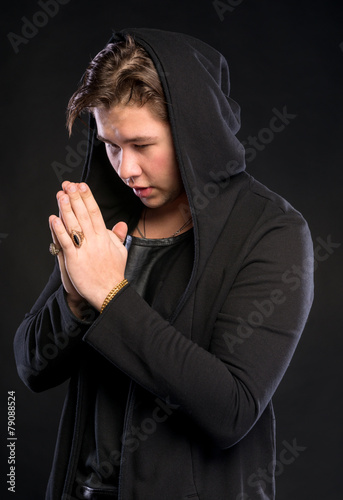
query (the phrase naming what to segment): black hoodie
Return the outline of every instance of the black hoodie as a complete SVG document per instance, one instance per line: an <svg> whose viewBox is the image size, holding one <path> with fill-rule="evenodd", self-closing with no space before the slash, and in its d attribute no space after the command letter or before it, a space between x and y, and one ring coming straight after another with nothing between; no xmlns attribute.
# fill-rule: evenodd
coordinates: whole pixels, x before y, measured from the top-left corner
<svg viewBox="0 0 343 500"><path fill-rule="evenodd" d="M190 277L170 316L163 316L163 306L169 299L169 291L178 281L172 266L154 302L150 305L129 285L116 295L101 315L96 314L85 322L75 318L67 306L57 266L42 294L17 331L15 349L18 371L24 382L34 391L43 391L71 378L46 499L79 499L74 478L80 477L82 449L94 447L93 469L100 488L111 488L108 478L117 477L120 500L179 500L184 499L225 500L273 499L275 494L274 469L275 462L274 417L271 399L291 359L304 326L312 303L312 242L306 222L296 210L245 172L244 149L236 137L240 122L238 105L230 98L228 65L222 55L206 44L189 36L150 29L128 29L129 33L145 48L157 68L165 92L177 159L193 215L194 253L192 266L187 271ZM140 202L115 174L107 159L103 146L95 145L95 124L91 121L90 144L83 177L90 185L109 227L121 220L128 222L130 231L136 226ZM112 449L88 434L90 414L99 427L109 425L122 449ZM94 416L94 399L101 391L106 393L100 410ZM122 39L122 32L113 35L111 42ZM292 458L292 445L285 452Z"/></svg>

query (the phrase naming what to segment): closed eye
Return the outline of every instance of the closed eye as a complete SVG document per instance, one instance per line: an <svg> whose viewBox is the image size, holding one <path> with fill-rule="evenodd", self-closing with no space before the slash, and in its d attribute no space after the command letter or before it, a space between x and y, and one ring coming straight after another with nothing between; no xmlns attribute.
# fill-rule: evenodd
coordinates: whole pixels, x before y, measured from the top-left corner
<svg viewBox="0 0 343 500"><path fill-rule="evenodd" d="M105 142L106 146L113 150L117 150L121 148L120 147L112 143L110 143L106 142L106 144Z"/></svg>

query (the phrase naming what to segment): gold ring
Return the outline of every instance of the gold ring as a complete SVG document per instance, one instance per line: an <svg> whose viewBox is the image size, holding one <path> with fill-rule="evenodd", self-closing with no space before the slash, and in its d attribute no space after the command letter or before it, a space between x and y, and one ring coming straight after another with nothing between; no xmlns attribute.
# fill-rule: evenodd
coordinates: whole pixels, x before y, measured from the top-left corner
<svg viewBox="0 0 343 500"><path fill-rule="evenodd" d="M83 242L84 238L84 233L79 231L73 230L71 232L71 237L74 244L77 248L80 248Z"/></svg>
<svg viewBox="0 0 343 500"><path fill-rule="evenodd" d="M53 256L57 256L61 249L57 247L54 243L51 243L49 247L49 251Z"/></svg>

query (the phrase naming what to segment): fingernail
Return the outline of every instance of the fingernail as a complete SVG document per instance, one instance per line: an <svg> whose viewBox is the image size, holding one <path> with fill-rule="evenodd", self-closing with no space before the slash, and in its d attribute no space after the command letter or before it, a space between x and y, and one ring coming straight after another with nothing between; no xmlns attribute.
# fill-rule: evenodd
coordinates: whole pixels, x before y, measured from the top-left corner
<svg viewBox="0 0 343 500"><path fill-rule="evenodd" d="M83 192L85 192L87 190L87 186L83 183L82 182L79 186L79 189Z"/></svg>
<svg viewBox="0 0 343 500"><path fill-rule="evenodd" d="M68 188L69 191L72 192L76 192L76 188L75 184L71 184Z"/></svg>
<svg viewBox="0 0 343 500"><path fill-rule="evenodd" d="M55 222L55 225L61 225L61 220L58 218L56 218L54 222Z"/></svg>
<svg viewBox="0 0 343 500"><path fill-rule="evenodd" d="M63 203L68 204L69 202L69 198L66 194L66 196L64 196L61 200Z"/></svg>

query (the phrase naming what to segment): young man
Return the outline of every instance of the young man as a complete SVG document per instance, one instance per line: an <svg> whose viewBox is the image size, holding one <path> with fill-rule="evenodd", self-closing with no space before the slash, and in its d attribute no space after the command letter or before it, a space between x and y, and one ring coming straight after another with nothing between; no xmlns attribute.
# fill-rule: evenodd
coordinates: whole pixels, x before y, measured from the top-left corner
<svg viewBox="0 0 343 500"><path fill-rule="evenodd" d="M291 359L312 304L311 239L305 220L286 201L257 182L244 171L244 149L235 136L239 128L239 107L229 96L228 68L223 56L203 42L185 35L146 29L134 29L114 34L109 45L93 59L68 107L68 127L85 110L90 116L90 146L81 183L65 182L57 196L60 215L49 217L53 243L50 249L59 261L44 291L20 326L14 342L19 375L32 390L41 391L71 379L46 498L50 499L72 499L173 500L184 499L221 500L275 499L273 465L275 461L274 417L271 399ZM95 145L96 137L106 146Z"/></svg>

